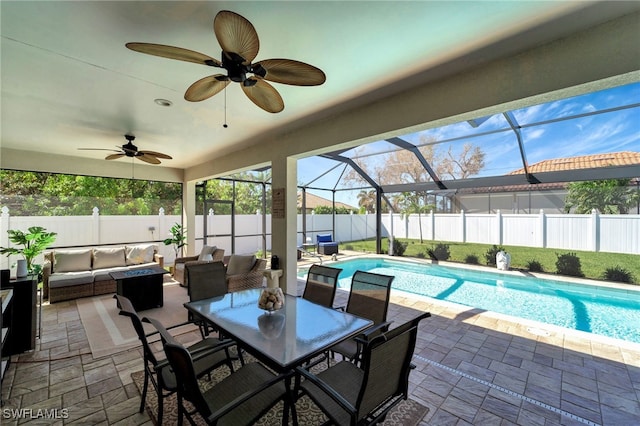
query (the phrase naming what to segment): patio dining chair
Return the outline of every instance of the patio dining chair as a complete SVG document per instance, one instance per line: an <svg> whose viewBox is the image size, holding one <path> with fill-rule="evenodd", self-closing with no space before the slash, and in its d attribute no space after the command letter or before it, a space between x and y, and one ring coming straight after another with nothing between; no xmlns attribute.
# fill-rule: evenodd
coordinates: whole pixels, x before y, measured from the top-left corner
<svg viewBox="0 0 640 426"><path fill-rule="evenodd" d="M191 302L219 296L222 296L227 293L227 286L225 277L226 271L225 264L221 261L204 263L187 263L185 266L185 277L188 284L188 294ZM201 318L196 316L189 310L188 315L189 320L198 326L203 338L207 337L210 331L214 331L210 324Z"/></svg>
<svg viewBox="0 0 640 426"><path fill-rule="evenodd" d="M297 399L306 393L327 416L334 425L371 425L384 421L389 411L402 401L408 399L409 374L412 368L411 361L415 347L419 322L431 315L427 312L396 328L381 334L371 340L364 340L361 368L347 361L342 361L315 375L305 368L297 367L295 395Z"/></svg>
<svg viewBox="0 0 640 426"><path fill-rule="evenodd" d="M158 330L163 337L165 353L169 363L177 378L178 414L178 425L182 424L184 415L192 425L196 424L195 413L199 414L207 424L244 425L252 425L280 401L284 401L283 424L288 424L288 414L291 409L295 420L296 415L291 393L285 384L285 379L291 376L293 372L277 375L273 373L257 361L246 364L204 392L198 384L196 366L192 353L159 326ZM189 402L191 408L185 407L185 402ZM155 326L157 321L150 319Z"/></svg>
<svg viewBox="0 0 640 426"><path fill-rule="evenodd" d="M331 308L333 304L338 282L338 277L343 269L314 264L309 268L306 283L302 297L305 299L320 305Z"/></svg>
<svg viewBox="0 0 640 426"><path fill-rule="evenodd" d="M176 378L162 352L153 350L149 339L158 333L146 333L141 319L128 298L119 295L115 295L121 315L129 317L143 348L144 382L139 411L143 413L149 384L151 382L156 391L158 400L158 424L162 425L163 413L163 398L172 394L177 390L177 383ZM195 374L200 377L219 367L227 365L233 373L233 365L227 349L235 343L230 340L223 341L216 338L207 338L190 346L186 349L195 356ZM182 323L169 328L180 326L187 323Z"/></svg>
<svg viewBox="0 0 640 426"><path fill-rule="evenodd" d="M386 321L389 302L391 285L395 277L391 276L362 271L356 271L352 277L350 292L345 312L373 321L373 326L366 330L360 335L360 339L355 338L346 340L335 345L328 350L332 358L338 353L355 363L359 362L363 338L372 338L387 329L390 324Z"/></svg>

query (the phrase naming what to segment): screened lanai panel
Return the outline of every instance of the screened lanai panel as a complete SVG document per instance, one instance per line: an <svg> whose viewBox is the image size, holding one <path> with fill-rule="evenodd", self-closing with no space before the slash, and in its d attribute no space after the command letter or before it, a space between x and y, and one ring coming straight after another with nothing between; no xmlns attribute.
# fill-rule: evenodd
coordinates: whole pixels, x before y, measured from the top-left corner
<svg viewBox="0 0 640 426"><path fill-rule="evenodd" d="M455 123L439 127L428 129L410 134L400 136L415 145L420 146L431 143L440 143L454 140L462 138L471 138L497 132L505 133L510 131L509 124L501 114L497 114L489 116L479 117L472 120Z"/></svg>
<svg viewBox="0 0 640 426"><path fill-rule="evenodd" d="M327 189L336 189L337 186L345 187L344 175L347 165L338 161L329 159L321 156L313 156L299 159L297 165L298 183L303 186ZM360 178L359 185L366 185L365 181Z"/></svg>
<svg viewBox="0 0 640 426"><path fill-rule="evenodd" d="M555 171L637 164L640 156L640 108L637 104L640 100L640 82L617 88L561 100L513 111L513 114L522 126L522 135L527 158L533 172Z"/></svg>
<svg viewBox="0 0 640 426"><path fill-rule="evenodd" d="M544 122L570 118L582 114L598 113L606 110L617 109L628 106L637 104L640 100L640 83L630 84L604 90L598 91L523 108L511 111L519 123L523 126L527 126L543 124ZM631 114L637 118L639 113L636 108ZM625 115L621 115L620 119L624 119Z"/></svg>
<svg viewBox="0 0 640 426"><path fill-rule="evenodd" d="M442 181L455 180L481 177L505 175L516 169L522 168L523 164L517 139L512 132L496 132L468 138L464 138L432 145L435 151L434 156L434 163L435 169Z"/></svg>

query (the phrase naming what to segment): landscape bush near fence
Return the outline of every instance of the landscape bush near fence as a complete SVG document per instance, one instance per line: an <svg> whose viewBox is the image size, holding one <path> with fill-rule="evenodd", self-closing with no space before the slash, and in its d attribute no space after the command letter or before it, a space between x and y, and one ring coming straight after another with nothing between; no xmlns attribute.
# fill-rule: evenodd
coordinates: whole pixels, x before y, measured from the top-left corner
<svg viewBox="0 0 640 426"><path fill-rule="evenodd" d="M463 214L434 214L401 216L397 214L382 214L382 236L412 239L430 241L466 242L601 252L640 254L640 215L602 215L595 213L589 215L547 214L543 212L536 214ZM171 246L164 246L161 241L166 238L172 225L182 220L178 215L165 215L161 210L158 215L136 216L102 216L96 208L92 216L43 216L37 217L11 216L7 208L3 206L0 221L0 246L9 247L7 229L26 229L31 226L40 226L58 234L54 247L72 247L149 242L156 242L168 265L172 264L175 256ZM321 215L309 214L303 219L302 214L297 217L298 245L308 241L314 243L317 234L330 233L341 243L375 238L376 214ZM234 253L257 253L271 248L271 215L237 215ZM231 216L210 214L205 217L209 244L219 246L231 254ZM202 247L205 223L202 216L196 216L194 233L197 246L189 248L189 252L198 253ZM0 267L5 268L17 259L1 258ZM306 231L303 235L303 221L306 225Z"/></svg>

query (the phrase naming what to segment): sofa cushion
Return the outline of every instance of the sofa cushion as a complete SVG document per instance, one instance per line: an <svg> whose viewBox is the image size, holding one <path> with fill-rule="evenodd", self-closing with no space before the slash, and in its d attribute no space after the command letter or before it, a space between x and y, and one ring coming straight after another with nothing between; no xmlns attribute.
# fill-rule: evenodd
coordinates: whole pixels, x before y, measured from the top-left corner
<svg viewBox="0 0 640 426"><path fill-rule="evenodd" d="M202 250L197 260L199 261L212 260L213 253L214 253L217 248L216 246L210 246L204 245L206 246L203 246ZM212 257L207 257L210 255Z"/></svg>
<svg viewBox="0 0 640 426"><path fill-rule="evenodd" d="M126 267L125 251L125 247L117 247L113 248L93 248L93 269L99 269L117 267Z"/></svg>
<svg viewBox="0 0 640 426"><path fill-rule="evenodd" d="M127 271L131 268L125 266L123 267L116 267L108 268L93 270L92 272L95 282L102 281L109 281L114 279L110 276L110 272Z"/></svg>
<svg viewBox="0 0 640 426"><path fill-rule="evenodd" d="M333 242L331 234L320 234L318 235L317 236L317 241L318 243L322 243Z"/></svg>
<svg viewBox="0 0 640 426"><path fill-rule="evenodd" d="M91 259L92 249L84 249L82 250L57 250L53 252L54 260L52 269L54 273L63 272L91 271Z"/></svg>
<svg viewBox="0 0 640 426"><path fill-rule="evenodd" d="M236 254L230 256L229 261L227 267L227 275L231 275L242 274L250 272L254 265L256 261L255 255L234 255Z"/></svg>
<svg viewBox="0 0 640 426"><path fill-rule="evenodd" d="M73 272L55 273L49 277L49 288L59 288L72 286L85 284L89 284L93 283L94 279L91 271L87 270L85 271Z"/></svg>
<svg viewBox="0 0 640 426"><path fill-rule="evenodd" d="M155 245L151 244L146 245L126 246L126 265L136 265L145 263L149 263L153 262L154 253L156 249Z"/></svg>

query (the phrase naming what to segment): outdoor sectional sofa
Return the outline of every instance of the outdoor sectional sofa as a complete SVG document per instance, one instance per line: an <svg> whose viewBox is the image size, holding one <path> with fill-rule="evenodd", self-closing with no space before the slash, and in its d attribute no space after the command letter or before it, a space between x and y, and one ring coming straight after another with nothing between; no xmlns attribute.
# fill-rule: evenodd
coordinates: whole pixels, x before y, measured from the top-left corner
<svg viewBox="0 0 640 426"><path fill-rule="evenodd" d="M45 253L45 261L43 267L43 297L51 303L95 295L115 293L117 284L109 274L116 271L124 271L134 269L143 269L152 265L163 267L163 256L158 254L157 246L152 244L140 244L140 245L64 250L56 250Z"/></svg>

